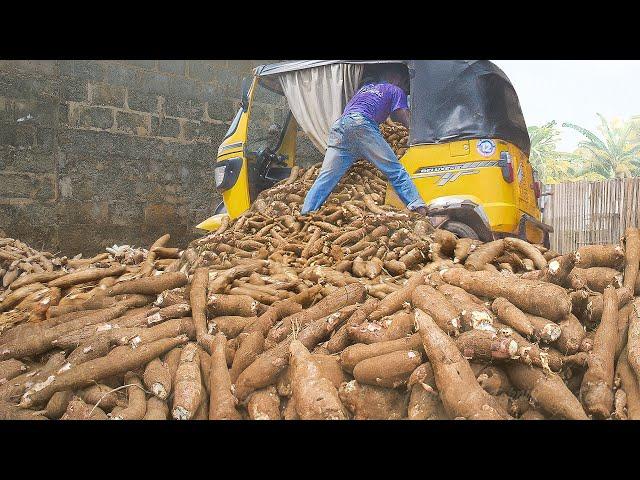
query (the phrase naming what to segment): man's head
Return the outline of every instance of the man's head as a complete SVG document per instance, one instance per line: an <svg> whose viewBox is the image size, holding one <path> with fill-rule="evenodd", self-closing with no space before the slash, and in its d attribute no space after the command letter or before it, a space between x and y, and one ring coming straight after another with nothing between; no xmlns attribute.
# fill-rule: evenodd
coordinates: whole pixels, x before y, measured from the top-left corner
<svg viewBox="0 0 640 480"><path fill-rule="evenodd" d="M408 93L409 89L409 80L408 71L407 67L403 64L394 64L396 63L386 65L381 73L381 78L385 81L389 83L397 86L401 88Z"/></svg>

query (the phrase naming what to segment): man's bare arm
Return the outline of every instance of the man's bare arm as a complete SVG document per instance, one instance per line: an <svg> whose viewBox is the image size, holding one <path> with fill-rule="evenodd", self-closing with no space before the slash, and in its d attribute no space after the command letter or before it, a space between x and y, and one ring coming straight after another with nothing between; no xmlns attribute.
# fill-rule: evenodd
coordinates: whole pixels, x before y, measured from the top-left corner
<svg viewBox="0 0 640 480"><path fill-rule="evenodd" d="M408 109L401 108L391 113L391 119L396 122L398 122L405 126L408 129L410 125L410 113Z"/></svg>

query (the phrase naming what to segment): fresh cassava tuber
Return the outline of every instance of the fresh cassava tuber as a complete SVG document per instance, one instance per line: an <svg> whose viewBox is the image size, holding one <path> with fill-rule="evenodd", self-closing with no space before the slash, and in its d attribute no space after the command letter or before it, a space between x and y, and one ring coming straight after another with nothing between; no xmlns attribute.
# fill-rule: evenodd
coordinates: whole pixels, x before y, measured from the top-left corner
<svg viewBox="0 0 640 480"><path fill-rule="evenodd" d="M0 238L0 417L11 419L368 419L535 419L640 418L640 338L637 297L640 293L638 229L627 229L620 245L588 245L564 254L502 234L487 242L459 237L441 228L434 229L425 216L386 204L387 179L368 163L360 160L349 169L320 208L306 216L300 213L302 204L321 167L292 168L288 178L259 193L248 210L236 218L225 217L219 228L183 248L169 245L170 235L162 235L147 249L116 245L92 257L66 258L35 250L16 239ZM388 120L380 129L399 157L407 149L408 130Z"/></svg>

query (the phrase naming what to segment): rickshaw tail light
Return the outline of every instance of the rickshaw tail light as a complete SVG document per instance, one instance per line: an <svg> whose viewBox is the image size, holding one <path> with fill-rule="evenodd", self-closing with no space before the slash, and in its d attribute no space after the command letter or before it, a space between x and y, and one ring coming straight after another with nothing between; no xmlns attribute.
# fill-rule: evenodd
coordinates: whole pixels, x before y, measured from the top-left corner
<svg viewBox="0 0 640 480"><path fill-rule="evenodd" d="M542 189L542 185L540 181L539 176L535 170L533 172L533 187L536 198L537 199L541 198Z"/></svg>
<svg viewBox="0 0 640 480"><path fill-rule="evenodd" d="M505 181L509 183L512 183L514 179L514 174L513 163L511 155L507 152L501 152L500 156L500 160L498 164L501 168L502 174Z"/></svg>
<svg viewBox="0 0 640 480"><path fill-rule="evenodd" d="M535 181L533 185L536 198L537 199L539 199L541 196L541 184L539 181Z"/></svg>

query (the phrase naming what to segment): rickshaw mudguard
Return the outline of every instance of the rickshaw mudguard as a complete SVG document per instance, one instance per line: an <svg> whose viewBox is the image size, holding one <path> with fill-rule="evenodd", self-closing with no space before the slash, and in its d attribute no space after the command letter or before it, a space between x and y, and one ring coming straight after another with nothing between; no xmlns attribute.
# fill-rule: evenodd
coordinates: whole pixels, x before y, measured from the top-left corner
<svg viewBox="0 0 640 480"><path fill-rule="evenodd" d="M480 240L484 242L492 241L494 238L489 221L488 217L482 206L470 199L463 196L450 196L437 198L428 204L429 212L430 217L440 218L444 218L461 222L472 228L477 234Z"/></svg>

